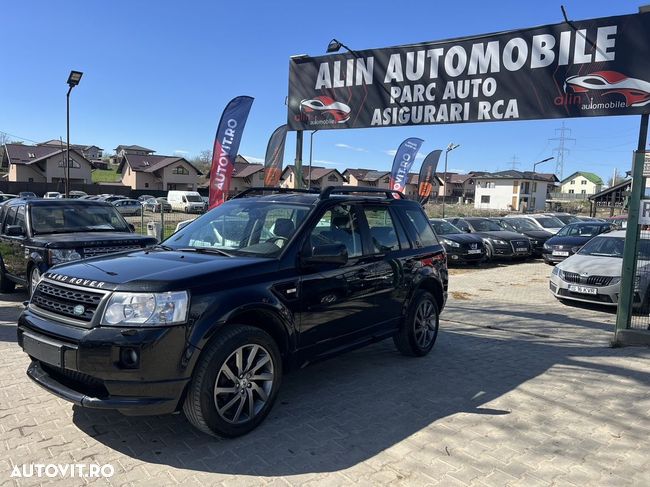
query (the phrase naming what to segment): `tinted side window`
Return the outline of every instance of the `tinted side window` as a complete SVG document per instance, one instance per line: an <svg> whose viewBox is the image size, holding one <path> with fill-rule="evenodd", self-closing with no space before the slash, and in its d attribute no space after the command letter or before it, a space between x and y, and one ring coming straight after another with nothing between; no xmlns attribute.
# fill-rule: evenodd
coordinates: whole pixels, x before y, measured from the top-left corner
<svg viewBox="0 0 650 487"><path fill-rule="evenodd" d="M17 207L13 206L8 210L6 219L5 220L3 228L3 233L6 233L6 230L8 226L13 225L14 220L17 212Z"/></svg>
<svg viewBox="0 0 650 487"><path fill-rule="evenodd" d="M356 215L352 206L348 205L338 205L326 211L310 234L309 241L312 248L317 246L340 243L346 246L349 257L361 256L362 252L361 238Z"/></svg>
<svg viewBox="0 0 650 487"><path fill-rule="evenodd" d="M26 234L25 210L25 206L20 206L18 209L17 213L15 218L14 225L19 225L23 230Z"/></svg>
<svg viewBox="0 0 650 487"><path fill-rule="evenodd" d="M452 223L458 228L465 232L469 230L470 230L469 226L466 222L462 220L459 220Z"/></svg>
<svg viewBox="0 0 650 487"><path fill-rule="evenodd" d="M382 253L401 249L396 229L389 212L388 208L384 207L379 208L365 207L364 212L369 228L371 240L371 248L374 253Z"/></svg>
<svg viewBox="0 0 650 487"><path fill-rule="evenodd" d="M424 247L430 246L438 244L438 241L432 228L423 212L421 210L413 209L407 209L403 211L407 219L407 221L411 226L415 234L419 244L419 246Z"/></svg>

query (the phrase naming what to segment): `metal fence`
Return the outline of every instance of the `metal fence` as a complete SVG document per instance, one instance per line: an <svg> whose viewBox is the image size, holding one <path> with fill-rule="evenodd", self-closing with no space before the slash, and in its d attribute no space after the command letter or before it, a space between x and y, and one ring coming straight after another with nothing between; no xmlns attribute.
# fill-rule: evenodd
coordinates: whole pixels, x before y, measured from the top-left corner
<svg viewBox="0 0 650 487"><path fill-rule="evenodd" d="M173 211L163 212L155 212L142 209L141 215L125 216L125 220L134 225L136 232L144 235L153 233L160 241L166 239L175 232L179 223L190 221L201 215L199 214L190 214L182 212Z"/></svg>
<svg viewBox="0 0 650 487"><path fill-rule="evenodd" d="M642 227L638 244L637 251L638 256L635 268L633 303L630 325L631 329L650 329L650 228Z"/></svg>

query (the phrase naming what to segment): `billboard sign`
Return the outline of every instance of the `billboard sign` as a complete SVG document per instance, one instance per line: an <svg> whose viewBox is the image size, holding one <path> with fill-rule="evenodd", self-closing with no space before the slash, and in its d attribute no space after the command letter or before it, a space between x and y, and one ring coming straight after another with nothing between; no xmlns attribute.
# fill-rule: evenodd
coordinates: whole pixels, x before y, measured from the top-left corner
<svg viewBox="0 0 650 487"><path fill-rule="evenodd" d="M650 110L650 13L636 14L563 23L465 38L315 57L297 57L290 60L288 111L288 125L291 130L312 130L515 120L545 119L594 116L642 114Z"/></svg>

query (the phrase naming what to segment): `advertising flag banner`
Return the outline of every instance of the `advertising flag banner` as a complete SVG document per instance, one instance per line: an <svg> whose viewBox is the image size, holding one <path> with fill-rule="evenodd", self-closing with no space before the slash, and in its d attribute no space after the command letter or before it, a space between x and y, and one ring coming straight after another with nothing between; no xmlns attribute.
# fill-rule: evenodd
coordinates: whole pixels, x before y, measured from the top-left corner
<svg viewBox="0 0 650 487"><path fill-rule="evenodd" d="M650 12L562 23L464 38L314 57L291 58L289 70L288 123L291 130L312 130L561 118L641 114L650 111Z"/></svg>
<svg viewBox="0 0 650 487"><path fill-rule="evenodd" d="M424 140L417 138L408 138L401 143L396 153L394 158L390 180L390 189L397 191L403 192L407 183L409 172L414 162L418 152Z"/></svg>
<svg viewBox="0 0 650 487"><path fill-rule="evenodd" d="M230 101L224 110L220 120L214 142L210 176L209 199L209 210L223 203L228 195L234 168L234 163L248 115L254 99L248 96L238 96Z"/></svg>
<svg viewBox="0 0 650 487"><path fill-rule="evenodd" d="M286 124L279 127L274 131L269 140L266 151L264 165L264 186L269 187L274 187L278 185L282 171L284 157L286 136L288 128Z"/></svg>
<svg viewBox="0 0 650 487"><path fill-rule="evenodd" d="M420 203L423 204L428 200L432 193L433 187L433 182L436 172L437 167L442 150L434 150L427 155L423 162L419 173L418 182L418 195Z"/></svg>

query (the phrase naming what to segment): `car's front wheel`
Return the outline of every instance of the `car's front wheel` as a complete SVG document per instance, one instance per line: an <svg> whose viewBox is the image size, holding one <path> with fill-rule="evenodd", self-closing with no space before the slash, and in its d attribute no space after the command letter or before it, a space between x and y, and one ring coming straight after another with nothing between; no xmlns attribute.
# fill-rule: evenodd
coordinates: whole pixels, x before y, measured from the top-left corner
<svg viewBox="0 0 650 487"><path fill-rule="evenodd" d="M33 293L41 279L41 274L40 270L36 264L31 269L29 275L28 290L28 294L30 298Z"/></svg>
<svg viewBox="0 0 650 487"><path fill-rule="evenodd" d="M273 338L262 330L251 326L237 325L229 325L223 332L203 353L196 367L183 407L184 412L189 421L198 429L208 434L226 437L235 437L246 434L259 425L270 411L277 395L282 377L282 366L280 352Z"/></svg>
<svg viewBox="0 0 650 487"><path fill-rule="evenodd" d="M397 348L403 355L412 356L425 356L433 347L437 337L439 325L439 317L437 304L432 294L424 290L418 290L413 298L406 317L399 331L394 337L394 342Z"/></svg>

